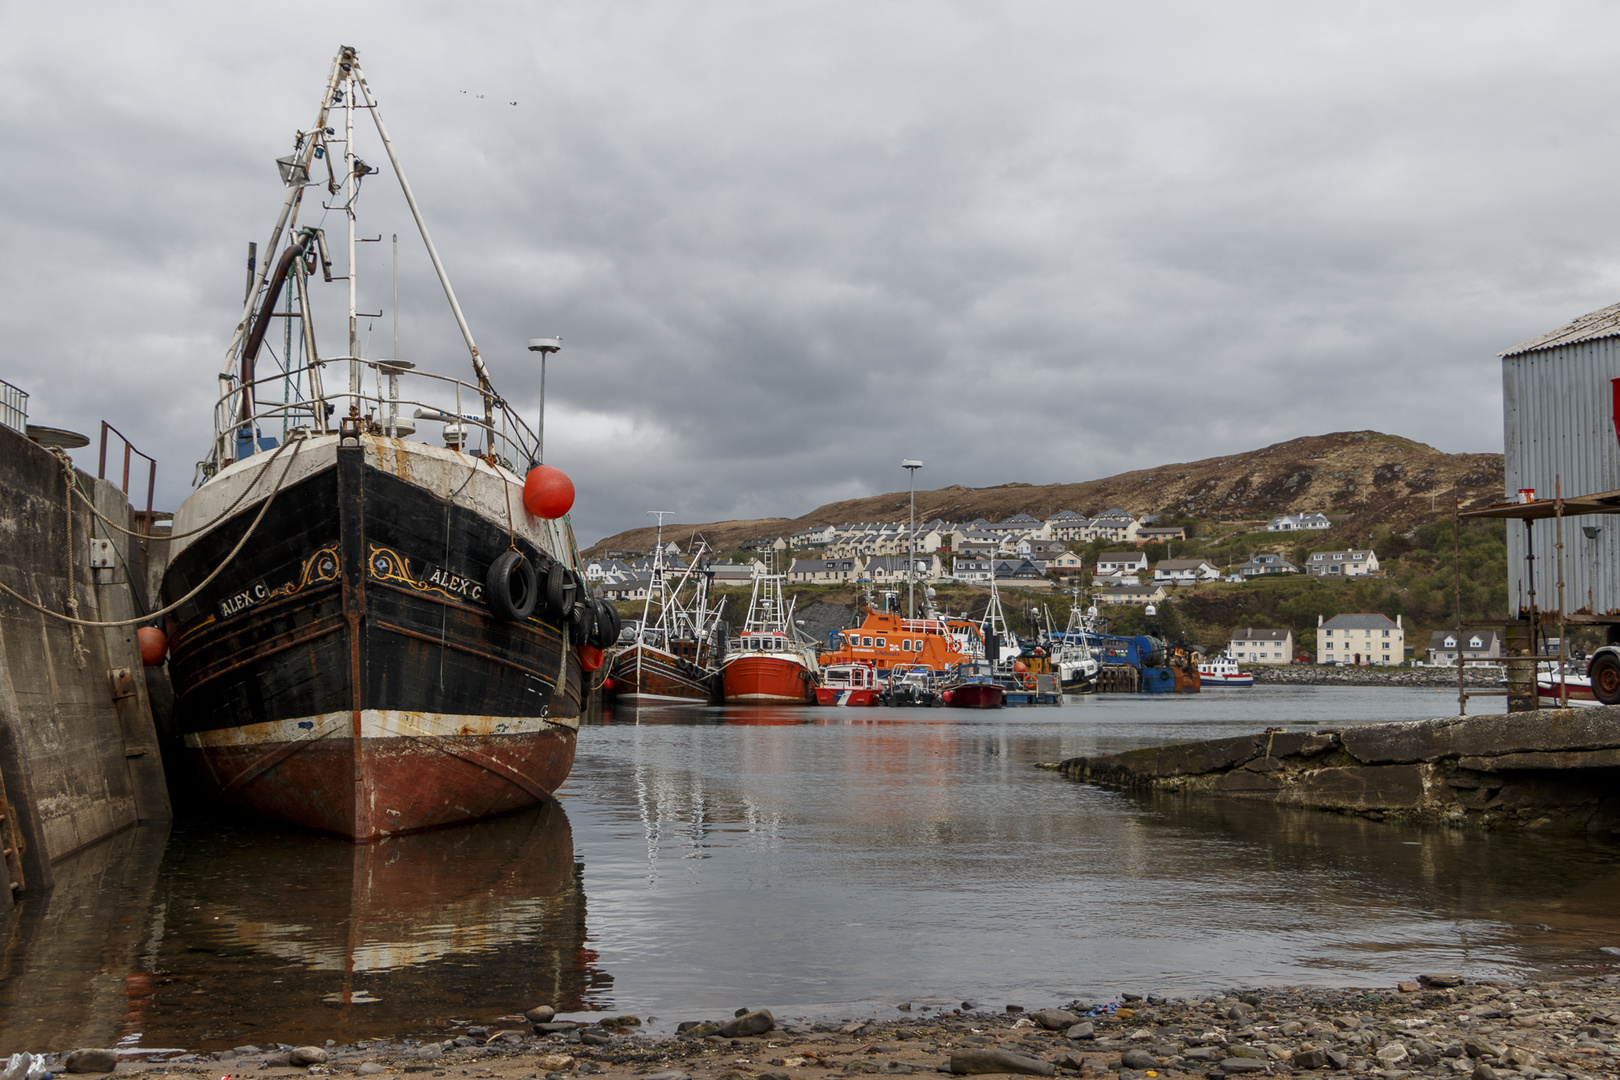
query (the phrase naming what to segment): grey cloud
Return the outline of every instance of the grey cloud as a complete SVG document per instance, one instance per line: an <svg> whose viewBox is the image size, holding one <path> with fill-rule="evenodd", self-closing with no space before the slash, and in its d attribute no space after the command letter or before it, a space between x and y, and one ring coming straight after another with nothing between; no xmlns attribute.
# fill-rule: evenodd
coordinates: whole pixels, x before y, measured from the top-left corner
<svg viewBox="0 0 1620 1080"><path fill-rule="evenodd" d="M335 44L356 45L501 391L532 418L539 380L526 338L560 332L567 346L549 369L548 459L576 477L582 541L640 523L650 505L693 519L799 513L822 501L904 487L901 456L925 457L927 485L1070 481L1340 428L1377 427L1462 452L1500 449L1499 350L1612 300L1620 278L1607 222L1616 155L1615 13L1605 5L1379 4L1350 11L1282 4L1082 5L1031 3L528 5L296 5L274 20L180 4L4 11L0 25L0 125L10 164L0 178L2 376L33 393L35 419L87 431L109 418L162 460L160 503L176 504L206 443L214 376L239 309L246 241L263 241L281 194L271 162L309 122ZM362 123L362 157L386 170L367 185L368 230L401 235L401 353L458 375L466 357L374 139ZM388 244L362 251L362 309L386 313L370 326L372 355L389 349ZM329 286L323 330L337 330L341 290Z"/></svg>

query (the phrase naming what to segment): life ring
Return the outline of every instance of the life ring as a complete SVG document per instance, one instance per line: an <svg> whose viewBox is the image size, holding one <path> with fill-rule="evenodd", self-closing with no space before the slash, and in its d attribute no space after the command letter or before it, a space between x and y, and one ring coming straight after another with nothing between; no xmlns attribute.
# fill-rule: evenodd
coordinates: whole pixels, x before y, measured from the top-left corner
<svg viewBox="0 0 1620 1080"><path fill-rule="evenodd" d="M1034 690L1036 686L1036 677L1032 674L1025 674L1023 677L1023 685L1026 690Z"/></svg>
<svg viewBox="0 0 1620 1080"><path fill-rule="evenodd" d="M506 622L522 622L532 614L538 599L538 583L534 567L520 551L509 549L496 558L490 567L485 584L490 609L498 620Z"/></svg>

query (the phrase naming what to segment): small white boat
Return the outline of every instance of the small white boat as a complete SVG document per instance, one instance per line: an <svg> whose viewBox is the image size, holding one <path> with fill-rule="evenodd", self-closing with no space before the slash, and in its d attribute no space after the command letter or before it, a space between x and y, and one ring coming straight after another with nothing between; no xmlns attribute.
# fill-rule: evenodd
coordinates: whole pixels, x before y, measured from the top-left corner
<svg viewBox="0 0 1620 1080"><path fill-rule="evenodd" d="M1555 663L1540 663L1537 669L1537 696L1542 707L1556 708L1563 707L1565 702L1572 707L1588 707L1600 705L1593 692L1590 679L1583 669L1583 665L1569 664L1560 672Z"/></svg>
<svg viewBox="0 0 1620 1080"><path fill-rule="evenodd" d="M1199 662L1198 667L1200 678L1200 689L1223 687L1245 688L1254 686L1254 674L1241 672L1236 660L1224 654Z"/></svg>

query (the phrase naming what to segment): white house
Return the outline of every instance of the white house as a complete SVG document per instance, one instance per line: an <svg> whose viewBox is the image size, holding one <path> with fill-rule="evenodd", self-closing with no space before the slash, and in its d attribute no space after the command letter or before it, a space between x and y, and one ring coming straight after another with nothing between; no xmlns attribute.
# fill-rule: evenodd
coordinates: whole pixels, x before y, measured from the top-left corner
<svg viewBox="0 0 1620 1080"><path fill-rule="evenodd" d="M1272 519L1266 527L1269 532L1281 532L1311 530L1324 530L1331 527L1331 522L1321 513L1311 512L1299 514L1278 516Z"/></svg>
<svg viewBox="0 0 1620 1080"><path fill-rule="evenodd" d="M1227 650L1228 655L1241 662L1253 664L1289 664L1294 654L1292 631L1287 629L1239 628L1233 631Z"/></svg>
<svg viewBox="0 0 1620 1080"><path fill-rule="evenodd" d="M1256 553L1246 562L1237 567L1238 574L1243 578L1284 574L1296 574L1301 572L1300 567L1277 553Z"/></svg>
<svg viewBox="0 0 1620 1080"><path fill-rule="evenodd" d="M1100 553L1094 573L1101 575L1145 573L1148 568L1148 561L1145 553L1138 551L1126 552L1115 551Z"/></svg>
<svg viewBox="0 0 1620 1080"><path fill-rule="evenodd" d="M788 571L788 580L797 583L825 584L853 582L859 578L865 565L865 560L855 557L828 559L796 559Z"/></svg>
<svg viewBox="0 0 1620 1080"><path fill-rule="evenodd" d="M1457 664L1460 650L1464 664L1498 659L1501 655L1500 641L1495 630L1477 630L1460 633L1452 630L1433 631L1427 652L1429 664L1452 666Z"/></svg>
<svg viewBox="0 0 1620 1080"><path fill-rule="evenodd" d="M989 558L973 558L958 556L954 562L953 576L957 581L967 583L981 583L990 581L993 575L994 560Z"/></svg>
<svg viewBox="0 0 1620 1080"><path fill-rule="evenodd" d="M1324 663L1367 665L1371 664L1392 665L1404 662L1405 639L1400 615L1393 622L1380 613L1340 614L1326 621L1319 615L1317 641L1317 662Z"/></svg>
<svg viewBox="0 0 1620 1080"><path fill-rule="evenodd" d="M1106 588L1095 594L1102 604L1161 604L1168 598L1161 584L1149 585L1123 585Z"/></svg>
<svg viewBox="0 0 1620 1080"><path fill-rule="evenodd" d="M830 525L816 526L795 532L789 539L793 549L824 548L836 539L837 530L836 526Z"/></svg>
<svg viewBox="0 0 1620 1080"><path fill-rule="evenodd" d="M1048 517L1044 522L1046 534L1057 541L1080 541L1085 539L1085 531L1090 523L1090 518L1070 510L1065 510Z"/></svg>
<svg viewBox="0 0 1620 1080"><path fill-rule="evenodd" d="M1155 565L1152 579L1156 582L1192 583L1196 582L1218 580L1220 576L1219 568L1202 559L1178 560L1165 558Z"/></svg>
<svg viewBox="0 0 1620 1080"><path fill-rule="evenodd" d="M869 560L861 577L882 584L903 583L913 579L908 572L909 556L883 556ZM919 553L914 563L915 581L922 582L937 580L941 575L941 563L938 555L924 555Z"/></svg>
<svg viewBox="0 0 1620 1080"><path fill-rule="evenodd" d="M1376 554L1369 550L1345 550L1339 551L1313 552L1309 557L1306 566L1307 573L1312 576L1357 577L1379 572L1380 566Z"/></svg>
<svg viewBox="0 0 1620 1080"><path fill-rule="evenodd" d="M1122 509L1112 508L1093 518L1085 531L1085 540L1103 539L1112 542L1135 542L1140 528L1140 523L1131 515Z"/></svg>

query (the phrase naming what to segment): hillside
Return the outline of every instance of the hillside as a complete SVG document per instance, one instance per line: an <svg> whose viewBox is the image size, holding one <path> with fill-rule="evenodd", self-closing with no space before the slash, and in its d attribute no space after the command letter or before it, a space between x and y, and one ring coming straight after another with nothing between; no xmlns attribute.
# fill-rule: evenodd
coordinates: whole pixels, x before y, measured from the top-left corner
<svg viewBox="0 0 1620 1080"><path fill-rule="evenodd" d="M1303 437L1245 453L1150 468L1084 482L1038 486L1016 482L989 488L952 487L916 492L917 518L965 521L980 517L995 520L1023 511L1040 518L1066 509L1091 515L1116 506L1138 515L1153 513L1188 515L1207 521L1265 521L1279 514L1320 510L1334 520L1334 529L1312 536L1312 546L1365 541L1376 530L1404 531L1450 514L1454 494L1465 506L1486 504L1503 499L1503 457L1499 454L1446 454L1416 441L1370 431ZM812 526L857 521L895 521L907 518L908 492L897 492L823 505L800 517L665 526L665 536L681 543L694 532L705 537L716 551L730 551L748 537L785 535ZM589 549L592 554L614 549L643 550L653 543L654 529L643 527L605 538Z"/></svg>

